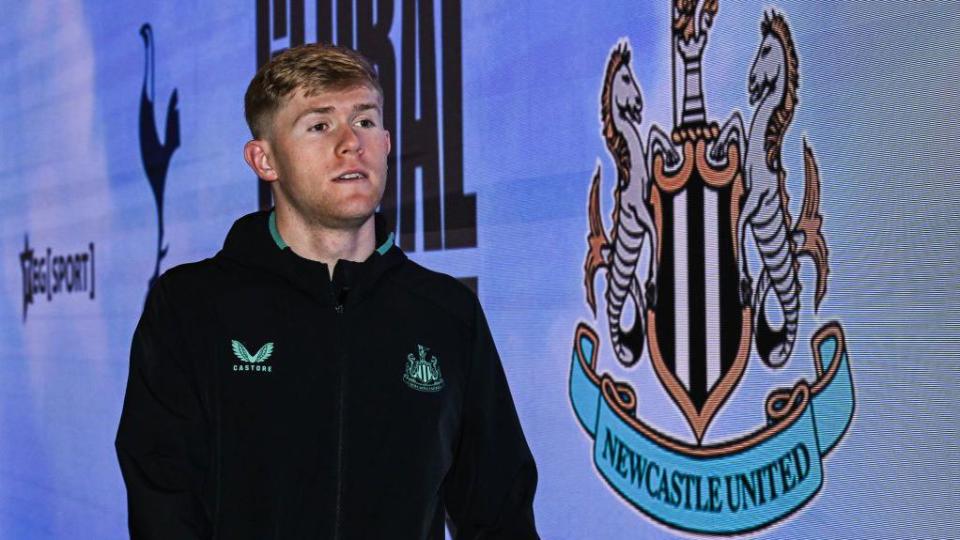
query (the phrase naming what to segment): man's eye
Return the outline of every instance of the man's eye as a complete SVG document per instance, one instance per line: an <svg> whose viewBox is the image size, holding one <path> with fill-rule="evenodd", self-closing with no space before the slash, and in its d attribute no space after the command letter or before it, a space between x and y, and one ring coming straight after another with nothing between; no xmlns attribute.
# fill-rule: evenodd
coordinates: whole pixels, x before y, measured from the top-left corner
<svg viewBox="0 0 960 540"><path fill-rule="evenodd" d="M328 124L324 123L316 123L309 128L309 131L316 131L320 132L327 131L328 129Z"/></svg>
<svg viewBox="0 0 960 540"><path fill-rule="evenodd" d="M357 121L357 124L361 127L368 128L375 127L376 125L374 121L369 119L362 119Z"/></svg>

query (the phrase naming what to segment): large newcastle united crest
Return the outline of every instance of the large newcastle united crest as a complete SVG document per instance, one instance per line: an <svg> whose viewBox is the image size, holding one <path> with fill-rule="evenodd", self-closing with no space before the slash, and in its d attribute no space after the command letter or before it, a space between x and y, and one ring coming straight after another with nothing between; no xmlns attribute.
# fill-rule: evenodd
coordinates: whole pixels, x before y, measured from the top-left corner
<svg viewBox="0 0 960 540"><path fill-rule="evenodd" d="M751 357L777 371L804 354L798 343L801 301L811 296L816 309L824 299L828 283L828 244L821 227L819 169L812 149L804 140L804 190L798 216L791 216L781 149L798 103L799 61L786 19L776 11L765 15L760 24L760 44L746 78L752 117L746 125L737 111L720 123L709 116L702 68L708 33L718 12L718 0L674 0L672 8L672 50L674 66L674 125L668 131L655 124L643 129L643 95L632 68L632 51L626 38L615 45L607 61L600 94L601 132L616 169L611 226L605 229L600 202L601 168L598 164L589 189L587 248L584 283L587 305L606 319L610 358L631 370L647 357L663 390L683 415L690 434L685 438L656 429L654 420L637 415L637 401L646 391L616 378L599 364L604 340L587 322L579 323L574 338L569 394L576 416L593 441L594 463L601 477L631 506L673 528L712 534L742 533L775 523L805 505L823 485L823 458L841 440L854 414L853 384L841 325L829 321L811 336L811 378L770 392L762 407L768 422L748 434L729 440L707 440L711 423L739 385ZM799 265L809 260L816 276L811 295L802 294ZM601 271L606 279L604 295L599 299L594 284Z"/></svg>

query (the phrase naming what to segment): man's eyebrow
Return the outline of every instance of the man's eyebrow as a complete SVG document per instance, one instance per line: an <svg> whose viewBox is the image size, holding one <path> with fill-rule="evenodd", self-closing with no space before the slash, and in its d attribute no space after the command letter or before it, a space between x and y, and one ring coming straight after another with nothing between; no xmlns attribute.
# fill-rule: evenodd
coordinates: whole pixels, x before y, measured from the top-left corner
<svg viewBox="0 0 960 540"><path fill-rule="evenodd" d="M336 108L332 106L325 106L323 107L316 107L307 109L302 112L294 119L293 123L294 125L298 122L303 118L311 114L327 114L332 113Z"/></svg>
<svg viewBox="0 0 960 540"><path fill-rule="evenodd" d="M369 110L378 110L381 108L378 104L371 102L367 103L356 104L353 108L354 112L361 112Z"/></svg>
<svg viewBox="0 0 960 540"><path fill-rule="evenodd" d="M310 108L300 113L295 119L293 123L295 124L305 117L311 114L329 114L335 111L337 107L331 106L324 106L322 107L316 107ZM360 103L353 106L353 112L363 112L369 110L374 110L379 111L380 106L372 101L367 103Z"/></svg>

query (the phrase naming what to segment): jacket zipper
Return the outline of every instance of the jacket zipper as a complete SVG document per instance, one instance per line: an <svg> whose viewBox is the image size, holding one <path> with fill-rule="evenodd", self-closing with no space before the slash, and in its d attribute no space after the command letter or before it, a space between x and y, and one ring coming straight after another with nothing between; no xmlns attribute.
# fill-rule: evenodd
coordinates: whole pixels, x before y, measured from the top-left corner
<svg viewBox="0 0 960 540"><path fill-rule="evenodd" d="M340 337L341 329L341 316L343 312L343 307L334 296L335 328L335 334L337 341L338 383L337 389L338 397L337 420L337 473L335 507L335 518L333 540L339 540L340 535L342 504L343 447L344 397L344 389L345 355Z"/></svg>

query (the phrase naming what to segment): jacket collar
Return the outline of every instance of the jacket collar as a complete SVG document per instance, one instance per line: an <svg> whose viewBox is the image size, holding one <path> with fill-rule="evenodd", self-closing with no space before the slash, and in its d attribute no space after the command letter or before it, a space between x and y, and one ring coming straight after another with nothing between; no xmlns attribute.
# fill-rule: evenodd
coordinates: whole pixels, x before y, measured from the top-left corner
<svg viewBox="0 0 960 540"><path fill-rule="evenodd" d="M377 254L384 255L394 244L394 234L391 230L387 234L385 220L381 214L375 214L375 240L378 247L375 250ZM268 228L272 238L279 249L283 250L289 247L283 239L279 232L276 222L276 214L275 209L270 211L268 221Z"/></svg>
<svg viewBox="0 0 960 540"><path fill-rule="evenodd" d="M284 242L277 229L274 212L270 210L252 213L238 219L231 228L217 257L230 260L243 266L256 268L279 276L294 286L310 295L325 306L335 304L327 264L300 257ZM337 275L338 281L342 275L351 282L351 292L348 298L348 305L357 303L370 291L386 271L402 263L407 257L394 242L394 233L387 229L386 222L382 215L375 214L377 248L365 262L357 263L338 261L337 268L344 267Z"/></svg>

